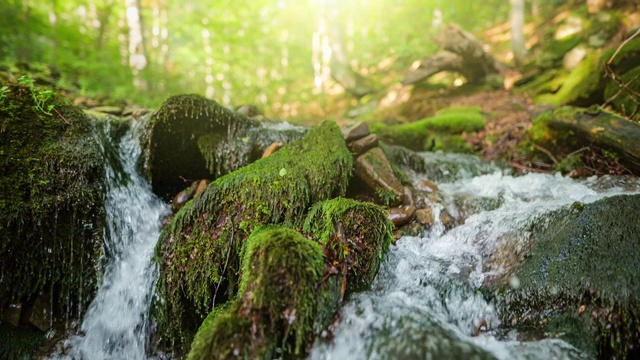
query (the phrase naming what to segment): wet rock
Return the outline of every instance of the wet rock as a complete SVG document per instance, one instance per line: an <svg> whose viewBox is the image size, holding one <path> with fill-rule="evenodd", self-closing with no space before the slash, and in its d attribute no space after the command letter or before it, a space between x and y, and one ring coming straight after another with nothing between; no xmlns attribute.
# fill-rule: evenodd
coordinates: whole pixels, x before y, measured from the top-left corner
<svg viewBox="0 0 640 360"><path fill-rule="evenodd" d="M92 107L91 110L93 111L100 112L113 115L121 115L122 113L122 107L114 106L99 106L95 107Z"/></svg>
<svg viewBox="0 0 640 360"><path fill-rule="evenodd" d="M432 225L434 221L434 219L433 212L431 208L425 208L423 209L417 209L415 215L416 219L420 224L425 225Z"/></svg>
<svg viewBox="0 0 640 360"><path fill-rule="evenodd" d="M369 125L365 122L357 122L341 130L343 131L345 142L349 143L350 142L360 139L370 134Z"/></svg>
<svg viewBox="0 0 640 360"><path fill-rule="evenodd" d="M408 223L413 219L416 212L415 206L404 206L402 207L390 208L388 211L389 215L388 217L390 221L395 225L393 226L399 227Z"/></svg>
<svg viewBox="0 0 640 360"><path fill-rule="evenodd" d="M258 123L226 108L216 102L197 95L178 95L167 99L158 110L149 117L149 132L142 141L148 155L145 160L145 169L149 175L154 192L170 200L183 183L182 178L200 179L207 178L214 178L232 171L249 163L252 147L246 135L249 128L257 127Z"/></svg>
<svg viewBox="0 0 640 360"><path fill-rule="evenodd" d="M423 311L418 309L394 317L387 315L390 311L383 309L376 309L376 317L380 318L379 326L372 330L374 334L368 334L364 340L367 353L377 354L382 359L465 359L488 360L495 359L494 356L479 346L462 339L449 330L445 328Z"/></svg>
<svg viewBox="0 0 640 360"><path fill-rule="evenodd" d="M640 246L640 222L636 221L640 202L640 195L618 195L587 204L577 203L543 216L536 220L531 230L532 236L528 246L522 247L513 268L500 279L497 289L503 324L512 324L521 330L528 327L537 328L544 334L555 334L595 358L634 358L640 343L640 314L638 305L640 301Z"/></svg>
<svg viewBox="0 0 640 360"><path fill-rule="evenodd" d="M257 107L253 105L242 105L242 106L238 108L237 113L245 116L249 118L255 117L256 116L263 115Z"/></svg>
<svg viewBox="0 0 640 360"><path fill-rule="evenodd" d="M416 189L429 193L437 192L439 190L438 189L437 185L433 182L427 179L421 179Z"/></svg>
<svg viewBox="0 0 640 360"><path fill-rule="evenodd" d="M172 204L172 211L175 213L179 211L187 202L193 198L199 186L199 181L194 181L191 186L177 194L173 199Z"/></svg>
<svg viewBox="0 0 640 360"><path fill-rule="evenodd" d="M387 206L394 206L399 205L402 201L403 191L403 187L393 171L383 151L379 148L374 148L357 157L355 164L355 175L365 182L375 193L383 204Z"/></svg>
<svg viewBox="0 0 640 360"><path fill-rule="evenodd" d="M378 139L377 135L373 134L369 134L369 135L349 143L349 147L352 152L357 155L363 154L365 152L373 148L378 146Z"/></svg>
<svg viewBox="0 0 640 360"><path fill-rule="evenodd" d="M39 295L36 299L34 303L30 307L26 309L25 321L30 324L42 331L45 331L49 329L51 324L52 319L51 308L51 300L48 296L44 295Z"/></svg>
<svg viewBox="0 0 640 360"><path fill-rule="evenodd" d="M209 181L205 179L201 180L200 180L196 189L194 196L195 197L202 193L205 190L209 183Z"/></svg>
<svg viewBox="0 0 640 360"><path fill-rule="evenodd" d="M3 310L2 315L2 319L1 317L3 323L7 323L15 327L17 327L20 323L20 317L22 309L22 303L13 303L6 306Z"/></svg>
<svg viewBox="0 0 640 360"><path fill-rule="evenodd" d="M402 203L405 206L413 206L415 203L412 189L408 186L404 186L403 190L403 194Z"/></svg>
<svg viewBox="0 0 640 360"><path fill-rule="evenodd" d="M274 142L265 149L261 157L261 158L265 158L269 156L284 146L285 145L281 142Z"/></svg>
<svg viewBox="0 0 640 360"><path fill-rule="evenodd" d="M52 292L56 301L47 308L57 316L68 315L70 320L78 315L78 310L69 315L68 309L86 309L97 287L103 246L105 198L104 171L105 161L110 161L115 151L106 139L101 146L103 134L101 123L53 92L46 105L54 105L56 112L49 116L34 108L31 91L26 86L7 84L0 107L0 212L0 310L14 303L22 303L24 307L39 294Z"/></svg>

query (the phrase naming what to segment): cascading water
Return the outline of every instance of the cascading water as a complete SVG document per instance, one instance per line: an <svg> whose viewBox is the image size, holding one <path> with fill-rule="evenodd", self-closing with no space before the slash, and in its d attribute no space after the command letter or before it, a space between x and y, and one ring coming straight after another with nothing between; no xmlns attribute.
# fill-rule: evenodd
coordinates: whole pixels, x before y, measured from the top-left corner
<svg viewBox="0 0 640 360"><path fill-rule="evenodd" d="M510 246L524 246L529 237L526 228L536 217L577 201L586 203L624 192L640 190L640 183L636 180L606 177L584 181L577 181L557 175L530 174L522 177L514 177L498 172L473 177L463 170L468 176L449 183L438 184L446 203L433 209L436 213L445 207L454 217L459 210L458 205L460 199L478 204L489 204L487 209L469 217L464 223L446 232L440 223L420 237L404 236L391 250L370 290L356 295L343 308L340 321L333 333L332 340L318 339L312 351L310 359L394 359L398 358L443 359L581 359L589 357L562 340L544 340L536 342L521 342L512 334L507 334L507 338L499 340L489 332L481 335L477 330L482 326L492 329L499 325L498 312L477 290L485 280L500 273L501 269L490 262L489 255L508 242ZM415 178L415 185L419 186L420 178Z"/></svg>
<svg viewBox="0 0 640 360"><path fill-rule="evenodd" d="M105 251L108 261L100 287L83 320L79 333L65 342L63 354L54 355L54 358L69 359L146 359L145 349L149 334L149 310L157 277L157 268L152 262L154 247L159 237L161 221L168 212L167 206L152 193L150 185L136 172L136 163L141 152L137 135L139 124L135 124L120 140L118 144L112 144L110 139L100 141L106 160L107 196L105 202L108 227L105 236Z"/></svg>

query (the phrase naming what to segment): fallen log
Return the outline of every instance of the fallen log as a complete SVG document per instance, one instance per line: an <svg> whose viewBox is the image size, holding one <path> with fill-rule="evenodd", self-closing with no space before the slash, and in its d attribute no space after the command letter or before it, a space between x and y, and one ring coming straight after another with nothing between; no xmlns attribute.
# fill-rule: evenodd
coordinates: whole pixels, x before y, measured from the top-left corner
<svg viewBox="0 0 640 360"><path fill-rule="evenodd" d="M407 73L402 83L405 85L412 84L424 80L437 73L444 71L452 71L460 73L463 76L471 83L475 83L482 82L489 75L501 73L501 65L495 58L485 51L482 44L471 34L461 29L457 25L451 24L443 27L442 31L437 35L436 42L442 50L437 53L422 60L418 68Z"/></svg>

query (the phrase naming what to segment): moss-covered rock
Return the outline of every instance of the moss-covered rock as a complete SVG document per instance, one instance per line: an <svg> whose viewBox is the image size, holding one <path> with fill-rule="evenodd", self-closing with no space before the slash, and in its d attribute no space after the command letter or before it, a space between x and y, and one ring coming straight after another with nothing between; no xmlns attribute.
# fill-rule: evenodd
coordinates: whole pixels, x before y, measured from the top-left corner
<svg viewBox="0 0 640 360"><path fill-rule="evenodd" d="M276 355L276 347L286 354L303 355L308 340L313 334L313 322L317 309L316 290L324 269L324 258L321 245L303 236L295 230L279 227L267 227L253 232L246 243L247 249L243 259L241 284L239 296L228 309L220 314L215 313L208 318L198 332L188 358L193 359L272 358Z"/></svg>
<svg viewBox="0 0 640 360"><path fill-rule="evenodd" d="M543 94L535 98L536 103L546 103L554 105L570 104L586 106L596 103L601 102L602 98L603 70L603 64L600 60L601 56L599 52L586 57L565 79L563 83L556 93L550 94Z"/></svg>
<svg viewBox="0 0 640 360"><path fill-rule="evenodd" d="M344 142L341 131L334 122L325 122L309 131L305 137L286 146L272 155L215 180L202 194L184 206L162 233L157 249L161 272L158 284L158 292L163 301L157 304L160 328L166 329L166 336L171 339L188 343L204 317L210 312L214 298L218 303L231 298L237 293L241 254L248 235L259 225L281 223L293 226L300 225L309 207L316 202L344 195L351 172L353 159Z"/></svg>
<svg viewBox="0 0 640 360"><path fill-rule="evenodd" d="M339 265L345 264L348 268L346 290L356 290L361 289L371 284L378 270L379 266L393 239L392 226L388 219L385 211L377 205L344 198L338 198L316 204L309 213L304 223L304 232L312 236L327 248L326 254Z"/></svg>
<svg viewBox="0 0 640 360"><path fill-rule="evenodd" d="M0 99L0 259L0 309L11 303L21 303L27 308L40 293L50 294L54 318L63 314L78 318L95 292L99 257L102 251L104 218L103 200L104 194L103 178L104 174L103 158L100 148L93 135L93 122L81 111L54 95L38 108L33 99L40 97L46 90L30 85L9 86ZM46 114L49 105L54 105L53 110Z"/></svg>
<svg viewBox="0 0 640 360"><path fill-rule="evenodd" d="M168 98L158 110L151 115L147 134L143 140L146 150L145 169L150 179L154 192L169 200L184 186L184 179L213 179L233 171L261 157L263 151L275 141L288 143L303 136L306 129L267 123L261 123L225 108L216 102L197 95L179 95Z"/></svg>
<svg viewBox="0 0 640 360"><path fill-rule="evenodd" d="M622 195L604 199L590 204L576 204L554 212L538 220L532 231L532 248L511 274L506 274L505 279L510 278L510 286L505 284L499 289L503 324L513 324L520 329L562 338L584 351L600 358L634 358L640 343L640 276L638 272L640 265L640 223L636 220L640 197L636 195Z"/></svg>
<svg viewBox="0 0 640 360"><path fill-rule="evenodd" d="M237 297L221 307L214 309L201 326L192 344L188 359L273 358L279 350L284 358L302 357L315 337L326 328L336 313L345 294L370 285L385 254L388 250L392 237L390 224L383 209L376 205L343 198L337 198L315 204L303 224L306 237L291 229L275 226L260 227L254 231L246 242L246 251L243 257L240 289Z"/></svg>
<svg viewBox="0 0 640 360"><path fill-rule="evenodd" d="M476 107L469 108L455 108L442 111L434 116L406 124L394 125L389 126L382 123L371 124L371 131L379 136L381 140L394 145L400 145L410 149L419 151L426 150L435 150L456 151L460 150L460 143L454 140L450 140L452 136L457 136L464 132L472 132L484 129L485 125L485 121L480 109ZM448 145L455 145L452 148Z"/></svg>
<svg viewBox="0 0 640 360"><path fill-rule="evenodd" d="M602 52L597 52L588 56L567 76L562 85L557 92L539 95L534 99L538 103L546 103L554 105L561 105L568 104L578 106L588 106L601 103L605 100L604 98L605 88L613 81L605 75L605 63L610 62L610 67L613 72L619 76L636 67L640 60L640 37L630 41L620 48L620 52L615 48Z"/></svg>

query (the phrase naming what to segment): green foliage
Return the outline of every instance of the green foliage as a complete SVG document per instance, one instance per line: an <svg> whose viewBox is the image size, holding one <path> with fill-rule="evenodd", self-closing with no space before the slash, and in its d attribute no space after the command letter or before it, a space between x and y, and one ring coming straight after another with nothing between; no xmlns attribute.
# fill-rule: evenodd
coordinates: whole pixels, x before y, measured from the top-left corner
<svg viewBox="0 0 640 360"><path fill-rule="evenodd" d="M25 75L23 75L18 79L18 83L29 88L34 104L35 109L40 111L47 115L52 115L50 111L54 108L54 104L45 105L51 99L53 95L53 91L48 89L36 89L34 85L34 80Z"/></svg>
<svg viewBox="0 0 640 360"><path fill-rule="evenodd" d="M156 106L169 94L189 92L206 93L226 106L257 102L268 113L307 118L301 111L301 103L313 101L326 102L334 95L316 93L312 59L320 60L320 56L313 53L313 42L317 41L321 22L344 35L344 48L350 63L358 71L375 82L388 76L387 69L404 70L414 61L437 50L432 38L438 30L433 25L435 9L441 10L443 22L464 23L467 30L477 31L506 18L509 5L500 0L492 0L482 3L454 0L442 5L433 0L379 0L363 2L270 0L248 1L221 0L214 3L138 2L142 19L147 65L138 75L149 83L149 90L135 89L127 52L128 30L121 20L126 17L125 2L98 0L88 5L79 0L50 2L43 0L22 1L8 0L0 3L0 12L5 20L0 25L0 60L27 62L40 62L54 65L70 78L67 82L79 84L83 92L90 95L105 94L113 97Z"/></svg>

